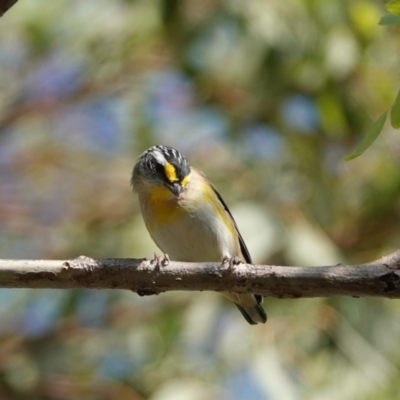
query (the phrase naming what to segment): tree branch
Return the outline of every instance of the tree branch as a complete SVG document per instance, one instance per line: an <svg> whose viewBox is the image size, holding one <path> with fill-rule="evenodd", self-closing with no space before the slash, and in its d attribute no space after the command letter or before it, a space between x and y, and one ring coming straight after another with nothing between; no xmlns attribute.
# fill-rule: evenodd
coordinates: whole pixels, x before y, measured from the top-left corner
<svg viewBox="0 0 400 400"><path fill-rule="evenodd" d="M0 260L0 288L54 288L58 289L81 288L103 289L108 288L133 290L140 295L148 295L175 290L198 291L208 290L217 291L231 291L241 293L256 293L271 297L286 298L346 296L373 296L391 298L400 298L400 250L394 253L367 264L351 266L344 265L313 267L293 267L241 264L232 266L228 263L190 263L167 261L162 258L157 260L139 259L93 259L82 256L72 260Z"/></svg>

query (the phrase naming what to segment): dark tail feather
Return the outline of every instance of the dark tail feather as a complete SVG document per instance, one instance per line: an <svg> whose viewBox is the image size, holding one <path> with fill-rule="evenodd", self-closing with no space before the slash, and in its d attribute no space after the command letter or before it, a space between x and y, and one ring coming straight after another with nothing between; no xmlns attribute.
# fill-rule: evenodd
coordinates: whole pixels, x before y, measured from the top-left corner
<svg viewBox="0 0 400 400"><path fill-rule="evenodd" d="M235 304L243 316L249 324L254 325L261 323L265 323L267 320L267 316L263 308L262 308L261 304L257 303L257 304L250 308L246 308L236 303Z"/></svg>

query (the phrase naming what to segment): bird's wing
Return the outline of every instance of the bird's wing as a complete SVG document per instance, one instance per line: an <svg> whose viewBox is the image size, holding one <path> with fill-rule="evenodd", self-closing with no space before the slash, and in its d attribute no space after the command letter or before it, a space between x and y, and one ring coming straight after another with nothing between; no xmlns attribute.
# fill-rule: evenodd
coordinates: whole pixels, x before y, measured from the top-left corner
<svg viewBox="0 0 400 400"><path fill-rule="evenodd" d="M252 260L248 249L239 231L236 223L229 209L224 201L212 183L211 186L218 199L230 217L233 223L239 239L240 248L244 258L247 263L252 264ZM261 314L265 322L267 317L264 311L260 305L264 299L261 295L255 294L254 296L258 304L258 308L257 309L259 314ZM235 302L241 312L249 323L253 324L255 322L250 322L251 318L248 316L248 312ZM247 296L246 294L241 296Z"/></svg>
<svg viewBox="0 0 400 400"><path fill-rule="evenodd" d="M213 185L211 185L213 190L223 207L226 211L230 217L234 225L236 231L238 235L240 247L241 251L246 262L247 263L252 264L252 260L250 254L246 245L239 231L236 223L229 209L224 201L221 196Z"/></svg>

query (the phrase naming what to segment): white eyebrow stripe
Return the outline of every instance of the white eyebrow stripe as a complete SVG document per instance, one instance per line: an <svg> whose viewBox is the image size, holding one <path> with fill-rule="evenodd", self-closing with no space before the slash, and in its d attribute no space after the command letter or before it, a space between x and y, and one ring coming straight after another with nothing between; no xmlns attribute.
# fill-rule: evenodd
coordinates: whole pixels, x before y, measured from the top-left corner
<svg viewBox="0 0 400 400"><path fill-rule="evenodd" d="M185 157L177 150L171 147L164 146L160 145L156 145L147 150L146 154L151 154L158 164L165 166L169 159L176 160L179 164L188 166L189 165Z"/></svg>
<svg viewBox="0 0 400 400"><path fill-rule="evenodd" d="M161 151L157 150L155 151L152 152L152 153L154 157L157 161L159 164L164 165L166 164L166 160L164 156Z"/></svg>

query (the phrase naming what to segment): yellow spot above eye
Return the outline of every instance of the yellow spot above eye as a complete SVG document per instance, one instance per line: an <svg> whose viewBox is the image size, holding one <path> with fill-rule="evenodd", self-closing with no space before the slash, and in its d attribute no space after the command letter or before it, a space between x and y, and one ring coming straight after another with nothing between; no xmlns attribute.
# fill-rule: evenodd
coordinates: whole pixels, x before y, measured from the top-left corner
<svg viewBox="0 0 400 400"><path fill-rule="evenodd" d="M186 186L190 181L191 177L191 174L188 174L187 176L182 179L181 184L182 187Z"/></svg>
<svg viewBox="0 0 400 400"><path fill-rule="evenodd" d="M176 170L174 166L168 162L167 161L164 167L167 179L171 182L176 182L178 179L176 174Z"/></svg>

